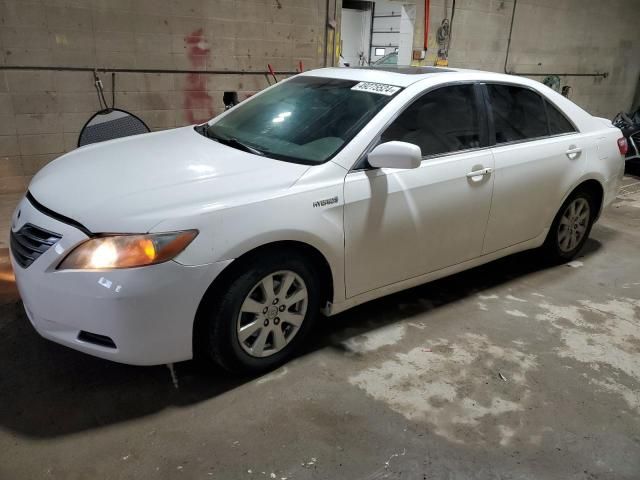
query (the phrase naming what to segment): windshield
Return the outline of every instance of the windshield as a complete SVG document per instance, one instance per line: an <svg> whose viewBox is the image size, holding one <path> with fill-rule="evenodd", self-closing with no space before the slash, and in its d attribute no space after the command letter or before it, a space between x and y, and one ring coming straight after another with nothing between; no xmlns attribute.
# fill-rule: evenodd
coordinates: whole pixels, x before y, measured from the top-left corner
<svg viewBox="0 0 640 480"><path fill-rule="evenodd" d="M327 161L354 137L371 118L381 110L401 88L392 86L345 80L305 76L293 78L247 102L240 105L210 126L205 133L209 137L233 147L261 153L272 158L308 164L318 164Z"/></svg>

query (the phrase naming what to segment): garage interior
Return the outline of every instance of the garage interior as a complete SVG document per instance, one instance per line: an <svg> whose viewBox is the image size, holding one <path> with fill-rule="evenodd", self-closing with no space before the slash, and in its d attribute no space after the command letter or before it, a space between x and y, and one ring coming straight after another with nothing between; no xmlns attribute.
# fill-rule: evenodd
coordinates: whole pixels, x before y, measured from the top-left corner
<svg viewBox="0 0 640 480"><path fill-rule="evenodd" d="M78 147L84 125L98 112L111 106L129 112L151 132L204 122L221 113L234 98L241 102L280 79L324 66L350 68L387 60L388 64L476 69L525 76L546 83L595 116L611 119L619 112L634 112L640 105L640 8L637 0L372 0L0 0L0 439L0 479L73 478L121 478L436 479L447 478L640 479L640 163L629 162L617 199L602 215L578 260L550 267L529 251L365 304L321 322L302 356L260 377L236 377L189 362L157 367L132 367L94 358L46 341L34 331L23 310L9 261L10 217L36 172L56 158Z"/></svg>

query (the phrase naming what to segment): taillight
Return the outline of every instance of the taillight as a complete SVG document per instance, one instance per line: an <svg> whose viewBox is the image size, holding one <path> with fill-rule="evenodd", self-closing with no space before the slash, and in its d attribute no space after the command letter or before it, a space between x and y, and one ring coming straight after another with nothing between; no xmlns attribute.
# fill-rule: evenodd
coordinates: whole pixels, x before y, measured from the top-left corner
<svg viewBox="0 0 640 480"><path fill-rule="evenodd" d="M617 140L618 147L620 152L623 156L627 154L628 150L628 145L627 141L625 137L622 137Z"/></svg>

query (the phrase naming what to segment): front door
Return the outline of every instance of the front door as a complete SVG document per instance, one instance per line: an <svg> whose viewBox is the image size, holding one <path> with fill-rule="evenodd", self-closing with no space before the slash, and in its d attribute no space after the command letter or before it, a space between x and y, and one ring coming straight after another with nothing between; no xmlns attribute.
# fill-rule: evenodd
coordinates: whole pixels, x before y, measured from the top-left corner
<svg viewBox="0 0 640 480"><path fill-rule="evenodd" d="M345 209L345 245L346 295L350 297L381 287L405 280L480 256L491 203L493 183L493 157L491 151L485 148L482 117L473 85L457 85L437 89L422 96L407 108L381 135L381 142L396 140L420 145L424 158L419 168L408 170L382 168L353 171L346 176L344 189Z"/></svg>

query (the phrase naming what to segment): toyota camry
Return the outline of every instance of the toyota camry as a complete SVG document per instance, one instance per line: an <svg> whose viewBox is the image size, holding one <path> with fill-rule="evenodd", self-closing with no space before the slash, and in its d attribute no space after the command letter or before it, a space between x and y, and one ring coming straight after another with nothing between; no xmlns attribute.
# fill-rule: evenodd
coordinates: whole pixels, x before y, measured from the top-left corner
<svg viewBox="0 0 640 480"><path fill-rule="evenodd" d="M567 262L580 251L603 208L613 200L623 173L626 141L610 121L592 115L539 82L510 75L430 67L412 68L321 69L300 74L272 86L204 124L114 140L77 149L50 163L35 176L13 215L10 242L13 268L28 318L42 337L92 355L129 364L146 365L168 363L199 357L211 360L232 371L263 371L282 363L296 352L322 313L331 316L367 301L529 249L540 248L549 259Z"/></svg>

